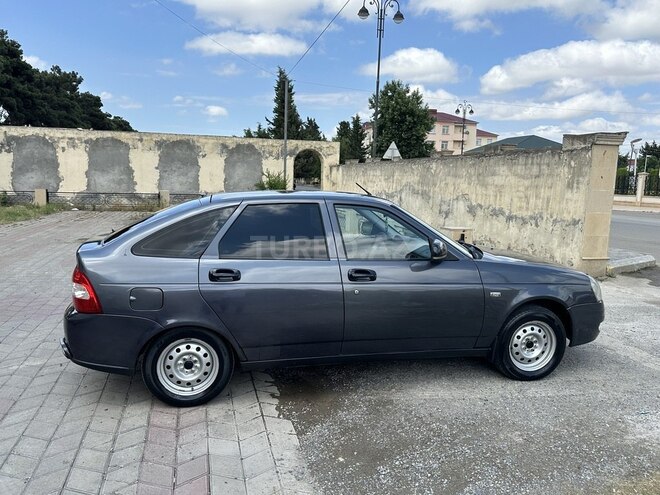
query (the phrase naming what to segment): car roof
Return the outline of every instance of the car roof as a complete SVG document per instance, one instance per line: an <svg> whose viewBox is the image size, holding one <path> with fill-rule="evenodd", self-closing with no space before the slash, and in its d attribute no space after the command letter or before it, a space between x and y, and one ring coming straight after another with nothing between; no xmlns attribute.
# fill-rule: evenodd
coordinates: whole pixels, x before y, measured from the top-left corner
<svg viewBox="0 0 660 495"><path fill-rule="evenodd" d="M210 200L211 204L215 204L240 200L269 200L284 201L296 199L300 199L317 200L321 199L354 201L355 199L366 200L373 200L378 203L389 202L387 199L357 193L347 192L336 192L319 190L281 191L265 190L267 191L243 191L245 192L216 193L212 194Z"/></svg>

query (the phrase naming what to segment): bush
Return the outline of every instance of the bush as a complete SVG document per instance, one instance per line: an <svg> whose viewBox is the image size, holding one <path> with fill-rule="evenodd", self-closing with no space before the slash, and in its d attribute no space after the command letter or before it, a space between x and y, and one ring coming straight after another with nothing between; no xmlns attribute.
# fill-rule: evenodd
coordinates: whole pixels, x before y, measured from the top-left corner
<svg viewBox="0 0 660 495"><path fill-rule="evenodd" d="M9 204L9 200L6 191L2 191L2 192L0 195L0 206L8 206Z"/></svg>
<svg viewBox="0 0 660 495"><path fill-rule="evenodd" d="M259 182L255 184L256 190L287 190L287 182L284 178L283 172L274 173L268 170L262 174L264 178Z"/></svg>

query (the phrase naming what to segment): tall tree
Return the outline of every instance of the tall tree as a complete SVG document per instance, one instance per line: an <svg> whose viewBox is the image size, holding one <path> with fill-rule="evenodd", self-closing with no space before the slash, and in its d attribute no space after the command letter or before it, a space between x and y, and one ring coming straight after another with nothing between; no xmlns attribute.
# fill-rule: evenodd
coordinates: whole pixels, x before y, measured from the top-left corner
<svg viewBox="0 0 660 495"><path fill-rule="evenodd" d="M398 80L386 82L380 93L379 104L379 113L376 117L378 129L378 137L376 145L377 158L383 155L391 143L395 142L403 158L415 158L429 156L433 148L432 144L426 144L427 135L432 129L434 125L433 119L428 112L428 107L423 101L421 93L417 90L411 91L409 86ZM374 95L369 100L370 108L374 109Z"/></svg>
<svg viewBox="0 0 660 495"><path fill-rule="evenodd" d="M267 139L271 137L270 136L267 129L262 126L261 123L257 123L257 127L254 131L250 128L244 129L244 137L249 138L263 138Z"/></svg>
<svg viewBox="0 0 660 495"><path fill-rule="evenodd" d="M0 107L4 109L4 119L0 119L0 124L76 128L103 130L119 130L132 131L130 124L124 119L102 111L102 102L99 97L88 92L81 93L79 88L84 79L74 71L66 72L56 65L48 71L41 71L33 67L24 60L23 52L19 43L9 38L7 31L0 29Z"/></svg>
<svg viewBox="0 0 660 495"><path fill-rule="evenodd" d="M358 159L359 162L364 162L367 155L367 150L368 146L364 144L367 136L365 129L363 127L360 117L356 114L351 120L351 124L349 146L350 159Z"/></svg>
<svg viewBox="0 0 660 495"><path fill-rule="evenodd" d="M294 101L295 92L293 88L293 84L286 74L286 72L280 67L278 70L278 75L276 83L274 87L275 93L274 100L273 115L272 120L267 118L269 136L275 139L284 139L285 87L288 88L288 127L287 131L288 139L301 139L303 123Z"/></svg>
<svg viewBox="0 0 660 495"><path fill-rule="evenodd" d="M340 143L340 163L345 163L346 160L357 160L362 163L365 159L367 154L367 147L364 143L366 136L366 132L363 127L360 117L356 114L350 121L340 121L336 130L336 135L333 140Z"/></svg>
<svg viewBox="0 0 660 495"><path fill-rule="evenodd" d="M351 130L351 124L347 121L340 121L336 129L336 134L332 141L340 142L340 157L339 162L343 164L347 158L350 159L349 153Z"/></svg>

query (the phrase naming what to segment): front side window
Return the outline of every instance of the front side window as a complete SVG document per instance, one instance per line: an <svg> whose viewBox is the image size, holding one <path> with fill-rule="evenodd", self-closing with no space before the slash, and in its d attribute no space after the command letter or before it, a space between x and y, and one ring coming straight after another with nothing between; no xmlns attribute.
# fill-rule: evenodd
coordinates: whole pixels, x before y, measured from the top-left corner
<svg viewBox="0 0 660 495"><path fill-rule="evenodd" d="M430 259L431 255L428 238L397 217L384 210L360 206L339 206L335 208L347 259L352 260L403 260Z"/></svg>
<svg viewBox="0 0 660 495"><path fill-rule="evenodd" d="M227 259L329 259L324 228L319 206L315 203L279 204L250 205L246 207L219 242L219 257Z"/></svg>
<svg viewBox="0 0 660 495"><path fill-rule="evenodd" d="M140 241L133 246L132 251L134 255L141 256L175 258L199 258L206 249L213 238L219 231L234 211L236 206L212 210L186 219L164 228Z"/></svg>

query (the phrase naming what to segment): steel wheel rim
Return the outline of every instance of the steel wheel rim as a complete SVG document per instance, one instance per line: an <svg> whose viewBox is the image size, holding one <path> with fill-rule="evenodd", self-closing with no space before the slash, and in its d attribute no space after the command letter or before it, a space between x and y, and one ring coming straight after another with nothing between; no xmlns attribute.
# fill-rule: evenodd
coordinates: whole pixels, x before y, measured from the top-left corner
<svg viewBox="0 0 660 495"><path fill-rule="evenodd" d="M509 343L509 355L514 366L523 371L531 372L540 370L548 364L554 356L557 344L557 339L554 331L551 326L546 323L539 321L532 321L522 325L513 333Z"/></svg>
<svg viewBox="0 0 660 495"><path fill-rule="evenodd" d="M220 363L215 349L207 343L198 339L180 339L170 344L160 353L156 365L157 375L160 383L167 391L180 396L189 396L198 394L208 389L214 382L218 374Z"/></svg>

